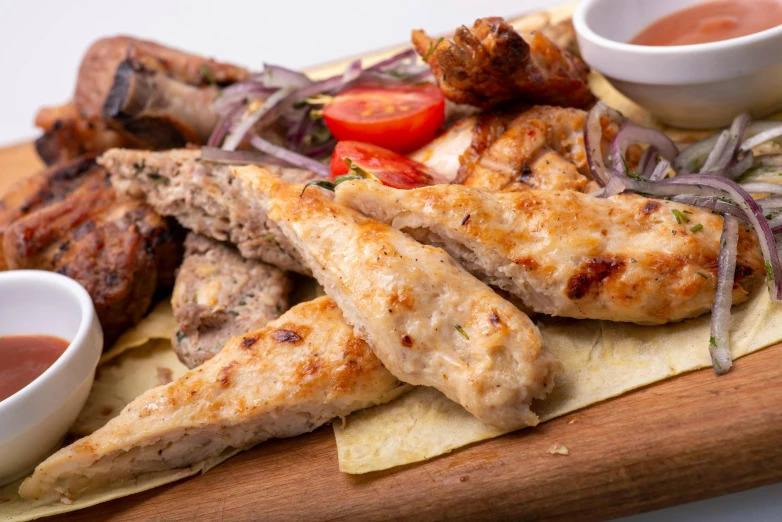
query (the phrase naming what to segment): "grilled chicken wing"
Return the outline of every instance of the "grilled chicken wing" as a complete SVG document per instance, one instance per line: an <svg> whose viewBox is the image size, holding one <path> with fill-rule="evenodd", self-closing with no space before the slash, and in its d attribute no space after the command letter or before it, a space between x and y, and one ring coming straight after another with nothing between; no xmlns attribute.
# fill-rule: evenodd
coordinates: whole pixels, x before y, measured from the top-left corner
<svg viewBox="0 0 782 522"><path fill-rule="evenodd" d="M538 103L574 107L586 107L595 100L587 85L587 67L579 58L560 48L540 32L528 35L529 43L511 26L502 19L494 17L477 20L471 29L464 26L457 29L452 40L434 40L420 30L413 31L412 40L414 47L432 69L435 78L446 97L452 101L487 108L510 102Z"/></svg>
<svg viewBox="0 0 782 522"><path fill-rule="evenodd" d="M94 433L62 449L43 462L18 490L23 498L38 498L52 493L67 501L106 484L130 480L142 475L185 467L230 451L247 449L270 438L290 437L311 431L332 419L394 398L407 389L384 368L368 346L344 320L336 304L324 297L297 306L266 327L234 338L216 356L172 383L149 390L130 403L120 414Z"/></svg>
<svg viewBox="0 0 782 522"><path fill-rule="evenodd" d="M288 307L288 297L291 287L291 282L286 273L275 267L256 261L243 259L232 246L190 232L185 242L185 256L177 274L172 299L172 308L179 328L172 339L172 345L180 360L191 369L198 366L218 353L229 339L235 335L258 329L280 316Z"/></svg>
<svg viewBox="0 0 782 522"><path fill-rule="evenodd" d="M133 198L142 199L162 215L174 217L187 228L208 237L235 244L244 258L263 261L289 271L308 274L310 270L305 267L296 251L274 222L268 220L265 207L247 193L233 177L229 166L199 160L200 152L192 150L175 150L163 152L154 152L114 149L103 154L97 161L110 171L113 184L117 191ZM307 171L268 166L269 170L289 181L304 182L316 178L314 174Z"/></svg>
<svg viewBox="0 0 782 522"><path fill-rule="evenodd" d="M392 228L332 202L314 186L302 193L302 186L288 183L256 166L236 169L237 176L268 205L270 218L275 220L297 249L327 293L338 303L347 318L370 343L385 366L404 382L435 387L485 422L507 429L537 424L537 417L530 409L531 399L544 397L553 385L553 376L562 368L557 360L542 347L540 333L528 317L460 267L443 250L423 245Z"/></svg>
<svg viewBox="0 0 782 522"><path fill-rule="evenodd" d="M110 345L123 330L139 321L147 311L158 288L170 288L173 284L175 270L181 259L181 240L178 232L144 203L119 197L110 184L107 172L88 157L49 169L17 184L0 202L0 269L38 269L58 272L76 280L84 286L92 298L105 335L106 344Z"/></svg>
<svg viewBox="0 0 782 522"><path fill-rule="evenodd" d="M570 191L532 191L513 193L495 193L454 185L441 185L405 191L392 189L372 181L356 180L337 186L337 201L409 233L420 240L444 248L479 278L514 294L535 311L559 316L657 324L693 317L709 310L714 297L722 217L700 209L634 195L621 195L604 199ZM765 270L755 234L742 230L739 242L734 302L743 301L746 295L744 287ZM678 224L673 209L687 213L690 222ZM689 230L698 223L703 227L696 232Z"/></svg>

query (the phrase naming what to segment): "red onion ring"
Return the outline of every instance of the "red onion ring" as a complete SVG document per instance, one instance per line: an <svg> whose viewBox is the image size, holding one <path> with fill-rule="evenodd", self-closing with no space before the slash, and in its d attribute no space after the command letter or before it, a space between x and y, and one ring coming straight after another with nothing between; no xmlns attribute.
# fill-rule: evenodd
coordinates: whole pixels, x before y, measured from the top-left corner
<svg viewBox="0 0 782 522"><path fill-rule="evenodd" d="M732 359L730 351L730 335L732 296L736 264L738 236L738 222L733 216L725 215L723 225L723 231L721 237L721 248L719 253L717 283L711 313L709 350L716 375L722 375L728 372L732 365Z"/></svg>

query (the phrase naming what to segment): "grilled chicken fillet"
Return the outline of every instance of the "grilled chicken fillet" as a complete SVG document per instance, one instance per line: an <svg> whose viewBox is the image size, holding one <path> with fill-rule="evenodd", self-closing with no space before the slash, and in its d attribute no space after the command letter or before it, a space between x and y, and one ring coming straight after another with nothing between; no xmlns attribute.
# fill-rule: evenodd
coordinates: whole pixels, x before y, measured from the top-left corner
<svg viewBox="0 0 782 522"><path fill-rule="evenodd" d="M290 437L311 431L333 418L395 398L407 389L384 368L368 346L344 320L338 306L328 298L324 297L295 307L264 328L233 338L218 355L169 384L151 389L134 400L116 417L94 433L62 449L43 462L18 490L23 498L38 498L51 494L67 501L102 486L133 479L142 475L185 467L236 449L243 450L271 438Z"/></svg>
<svg viewBox="0 0 782 522"><path fill-rule="evenodd" d="M537 417L530 409L531 399L544 397L553 385L553 377L562 367L543 347L539 331L527 316L464 270L444 250L423 245L395 229L333 202L316 187L309 187L302 195L302 185L288 183L259 167L236 168L236 174L257 197L267 202L270 218L276 221L329 295L338 303L347 318L370 343L385 366L402 381L437 388L483 421L505 429L537 424Z"/></svg>
<svg viewBox="0 0 782 522"><path fill-rule="evenodd" d="M275 319L288 308L288 297L291 287L291 280L282 270L267 264L242 258L234 247L190 232L185 242L185 255L177 275L172 298L172 308L179 328L172 339L172 346L182 362L190 368L198 366L216 354L231 337L263 327L271 320Z"/></svg>
<svg viewBox="0 0 782 522"><path fill-rule="evenodd" d="M620 195L604 199L570 191L487 192L458 185L440 185L405 191L389 188L373 181L355 180L337 186L337 201L413 235L423 242L442 247L476 276L513 294L534 311L558 316L658 324L694 317L709 310L713 302L723 217L698 208L634 195ZM763 273L764 265L755 234L741 229L735 278L734 304L745 299L747 286ZM683 212L690 222L678 223L672 210ZM699 223L702 229L690 230Z"/></svg>
<svg viewBox="0 0 782 522"><path fill-rule="evenodd" d="M111 173L112 183L117 191L132 198L143 200L162 215L174 217L185 227L204 236L235 244L244 258L263 261L288 271L309 274L296 251L274 222L267 219L266 209L254 196L250 196L231 174L230 166L199 160L200 150L176 150L159 152L113 149L103 154L97 161ZM308 171L271 166L267 169L287 181L305 182L317 177Z"/></svg>

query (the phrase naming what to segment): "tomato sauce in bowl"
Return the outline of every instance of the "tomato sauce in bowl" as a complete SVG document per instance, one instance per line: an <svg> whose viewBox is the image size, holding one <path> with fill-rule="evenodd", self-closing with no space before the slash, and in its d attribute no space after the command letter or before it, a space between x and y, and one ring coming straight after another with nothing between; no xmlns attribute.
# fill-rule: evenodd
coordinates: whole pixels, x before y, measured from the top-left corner
<svg viewBox="0 0 782 522"><path fill-rule="evenodd" d="M712 0L673 12L651 23L630 40L631 44L650 46L670 46L699 44L727 40L757 33L782 24L782 0Z"/></svg>
<svg viewBox="0 0 782 522"><path fill-rule="evenodd" d="M47 370L64 352L70 343L62 338L45 335L10 335L8 336L0 336L0 402L24 388Z"/></svg>

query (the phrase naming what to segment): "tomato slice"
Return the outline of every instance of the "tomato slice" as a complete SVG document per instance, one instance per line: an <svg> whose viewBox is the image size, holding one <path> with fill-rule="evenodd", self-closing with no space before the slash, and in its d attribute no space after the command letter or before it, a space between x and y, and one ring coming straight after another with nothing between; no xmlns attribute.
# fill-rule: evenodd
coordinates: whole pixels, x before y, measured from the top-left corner
<svg viewBox="0 0 782 522"><path fill-rule="evenodd" d="M347 89L336 96L324 108L323 116L327 126L335 138L340 141L349 140L374 144L403 154L414 151L430 141L445 121L445 99L439 88L430 82L425 84L401 86L361 86Z"/></svg>
<svg viewBox="0 0 782 522"><path fill-rule="evenodd" d="M349 168L346 159L385 185L396 188L409 189L442 183L442 177L424 164L408 158L390 150L370 144L352 141L342 141L337 144L332 155L330 166L330 173L332 181L338 176L349 174Z"/></svg>

